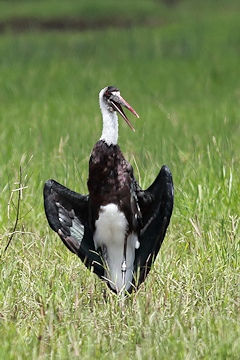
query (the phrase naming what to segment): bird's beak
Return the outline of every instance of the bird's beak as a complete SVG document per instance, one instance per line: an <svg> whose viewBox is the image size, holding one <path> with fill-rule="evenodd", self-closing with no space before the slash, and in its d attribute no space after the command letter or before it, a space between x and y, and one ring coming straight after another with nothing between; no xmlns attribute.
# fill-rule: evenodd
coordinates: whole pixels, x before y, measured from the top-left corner
<svg viewBox="0 0 240 360"><path fill-rule="evenodd" d="M123 110L122 107L123 106L125 107L130 111L138 118L139 118L139 116L135 110L124 100L118 92L115 92L114 94L113 92L109 100L111 104L115 111L117 111L124 119L133 131L135 131L134 127L133 127Z"/></svg>

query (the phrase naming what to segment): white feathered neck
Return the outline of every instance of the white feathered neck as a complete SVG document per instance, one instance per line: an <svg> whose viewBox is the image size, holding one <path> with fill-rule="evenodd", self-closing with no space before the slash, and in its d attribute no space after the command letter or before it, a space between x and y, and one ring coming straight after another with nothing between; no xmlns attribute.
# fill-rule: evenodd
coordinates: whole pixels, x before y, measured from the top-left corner
<svg viewBox="0 0 240 360"><path fill-rule="evenodd" d="M100 107L102 114L103 125L101 138L99 139L104 141L109 145L116 145L118 141L118 117L116 111L111 111L111 109L103 99L103 95L106 90L106 88L105 88L100 91L99 96L99 101Z"/></svg>

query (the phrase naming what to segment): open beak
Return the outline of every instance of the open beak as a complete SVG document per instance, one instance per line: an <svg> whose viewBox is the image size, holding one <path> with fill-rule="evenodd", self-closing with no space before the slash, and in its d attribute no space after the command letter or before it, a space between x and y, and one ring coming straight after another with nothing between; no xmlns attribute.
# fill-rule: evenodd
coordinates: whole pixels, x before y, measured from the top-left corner
<svg viewBox="0 0 240 360"><path fill-rule="evenodd" d="M133 131L135 131L134 127L133 127L123 110L122 107L123 106L125 107L130 111L138 118L139 118L139 116L135 110L121 97L120 93L116 92L114 94L113 92L111 96L109 99L110 102L115 111L117 111L124 119Z"/></svg>

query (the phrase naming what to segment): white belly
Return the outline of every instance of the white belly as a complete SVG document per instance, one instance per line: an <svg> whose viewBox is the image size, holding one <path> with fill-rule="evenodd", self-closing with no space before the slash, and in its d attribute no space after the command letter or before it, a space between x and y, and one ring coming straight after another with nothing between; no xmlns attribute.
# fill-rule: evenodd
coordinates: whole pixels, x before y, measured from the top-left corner
<svg viewBox="0 0 240 360"><path fill-rule="evenodd" d="M123 277L122 265L124 260L124 243L128 228L127 220L125 216L118 208L116 204L108 204L108 205L100 207L100 212L98 220L96 220L95 225L96 229L94 235L94 241L96 249L100 247L104 249L103 252L106 267L105 276L109 280L110 286L118 292L124 287L127 291L130 287L132 282L134 266L135 253L135 249L139 247L139 242L136 234L132 233L128 235L126 251L126 272Z"/></svg>

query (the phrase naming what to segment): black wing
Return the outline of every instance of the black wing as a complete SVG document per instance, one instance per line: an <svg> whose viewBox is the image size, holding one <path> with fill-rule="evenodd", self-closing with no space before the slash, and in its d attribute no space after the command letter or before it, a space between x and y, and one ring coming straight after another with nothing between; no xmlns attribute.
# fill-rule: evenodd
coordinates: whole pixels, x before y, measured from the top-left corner
<svg viewBox="0 0 240 360"><path fill-rule="evenodd" d="M140 247L136 250L135 257L135 285L138 287L145 279L151 268L152 263L154 262L164 239L165 234L170 221L173 207L173 200L174 196L172 174L167 166L163 166L154 182L144 193L144 195L138 198L142 214L142 228L140 232ZM148 201L150 197L151 201Z"/></svg>
<svg viewBox="0 0 240 360"><path fill-rule="evenodd" d="M101 278L104 274L104 270L101 258L95 249L92 232L89 226L89 196L79 194L67 188L53 180L47 180L44 186L44 204L46 216L50 226L60 237L69 250L76 254L84 263L88 268L92 268L95 273Z"/></svg>

